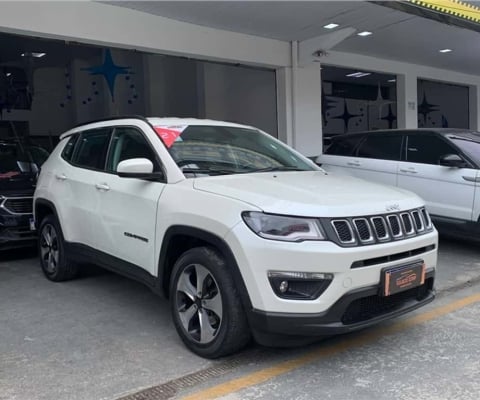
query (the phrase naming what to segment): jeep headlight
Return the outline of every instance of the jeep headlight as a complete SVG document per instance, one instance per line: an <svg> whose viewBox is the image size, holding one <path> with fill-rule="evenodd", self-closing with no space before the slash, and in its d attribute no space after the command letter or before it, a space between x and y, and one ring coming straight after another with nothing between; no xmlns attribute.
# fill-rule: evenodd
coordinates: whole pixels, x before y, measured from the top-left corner
<svg viewBox="0 0 480 400"><path fill-rule="evenodd" d="M243 212L242 218L250 229L262 238L276 240L294 242L309 240L325 240L325 236L318 220L311 218L295 217L262 213L263 212Z"/></svg>

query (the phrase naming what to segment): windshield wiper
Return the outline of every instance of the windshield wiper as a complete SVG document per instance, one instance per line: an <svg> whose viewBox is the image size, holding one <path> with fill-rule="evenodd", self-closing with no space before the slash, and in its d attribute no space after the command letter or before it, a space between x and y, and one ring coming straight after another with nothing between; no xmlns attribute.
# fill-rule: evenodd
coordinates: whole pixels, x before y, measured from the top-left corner
<svg viewBox="0 0 480 400"><path fill-rule="evenodd" d="M191 173L206 174L213 175L211 174L219 175L230 174L239 173L238 171L227 169L202 168L181 168L182 173Z"/></svg>
<svg viewBox="0 0 480 400"><path fill-rule="evenodd" d="M256 169L249 170L248 172L263 172L282 171L305 171L307 170L298 167L292 166L274 166L276 167L271 167Z"/></svg>

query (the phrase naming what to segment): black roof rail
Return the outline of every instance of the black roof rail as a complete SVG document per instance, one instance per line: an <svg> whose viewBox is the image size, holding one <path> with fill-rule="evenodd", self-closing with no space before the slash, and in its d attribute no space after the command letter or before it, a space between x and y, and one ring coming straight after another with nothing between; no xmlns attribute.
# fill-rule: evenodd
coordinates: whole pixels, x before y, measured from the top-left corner
<svg viewBox="0 0 480 400"><path fill-rule="evenodd" d="M114 116L102 118L85 122L77 124L71 128L69 129L74 129L78 127L90 124L95 123L113 120L130 119L138 119L143 121L149 123L148 119L144 116L138 115L124 115L122 116Z"/></svg>

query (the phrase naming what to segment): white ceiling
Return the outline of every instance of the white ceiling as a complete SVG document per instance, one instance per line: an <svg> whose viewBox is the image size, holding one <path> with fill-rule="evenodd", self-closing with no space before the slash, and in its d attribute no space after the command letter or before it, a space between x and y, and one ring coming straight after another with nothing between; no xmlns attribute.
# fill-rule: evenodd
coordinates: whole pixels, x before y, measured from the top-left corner
<svg viewBox="0 0 480 400"><path fill-rule="evenodd" d="M365 30L372 31L373 35L366 37L353 36L338 45L334 50L361 54L425 65L478 75L480 70L480 33L440 23L363 1L109 1L104 3L115 5L194 24L286 41L306 39L330 32L322 27L327 23L334 22L342 25L338 28L351 26L361 31ZM442 54L437 50L450 47L454 52Z"/></svg>

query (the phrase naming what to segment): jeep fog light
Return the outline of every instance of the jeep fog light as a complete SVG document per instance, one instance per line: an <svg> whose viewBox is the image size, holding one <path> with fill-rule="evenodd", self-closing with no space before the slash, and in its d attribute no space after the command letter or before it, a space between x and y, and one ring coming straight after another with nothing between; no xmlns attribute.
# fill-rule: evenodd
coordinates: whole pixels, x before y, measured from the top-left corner
<svg viewBox="0 0 480 400"><path fill-rule="evenodd" d="M328 287L333 279L333 274L329 273L292 272L273 271L269 271L268 274L269 281L275 294L280 298L296 300L312 300L318 298Z"/></svg>

